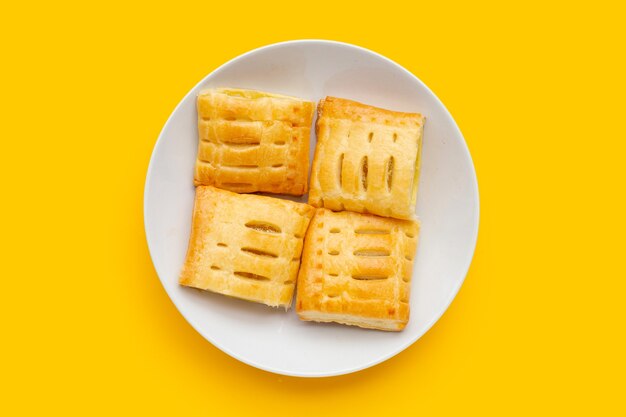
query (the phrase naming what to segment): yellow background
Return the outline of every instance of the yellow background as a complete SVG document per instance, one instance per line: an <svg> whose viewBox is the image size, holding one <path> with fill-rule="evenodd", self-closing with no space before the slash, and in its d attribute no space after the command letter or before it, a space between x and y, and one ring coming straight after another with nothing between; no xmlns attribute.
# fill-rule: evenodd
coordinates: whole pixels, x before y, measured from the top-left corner
<svg viewBox="0 0 626 417"><path fill-rule="evenodd" d="M405 3L267 2L217 4L205 2L91 2L7 3L0 12L2 148L0 152L2 265L0 414L92 414L220 415L232 409L247 415L624 415L626 247L624 214L626 133L625 122L624 10L605 2L409 2ZM446 314L420 341L393 359L371 369L341 377L309 380L273 375L237 362L209 344L186 323L167 297L152 267L144 237L142 210L144 180L152 148L167 117L189 89L220 64L255 47L296 38L324 38L357 44L388 56L419 76L443 100L463 131L476 165L481 197L481 222L476 255L464 286Z"/></svg>

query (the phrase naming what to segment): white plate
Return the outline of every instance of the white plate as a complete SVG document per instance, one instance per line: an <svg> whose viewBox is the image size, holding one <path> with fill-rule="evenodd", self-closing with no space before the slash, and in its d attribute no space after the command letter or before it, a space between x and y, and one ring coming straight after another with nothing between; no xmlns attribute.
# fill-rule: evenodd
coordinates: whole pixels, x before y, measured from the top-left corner
<svg viewBox="0 0 626 417"><path fill-rule="evenodd" d="M354 372L377 364L399 353L420 338L440 317L458 292L472 260L478 229L479 207L477 183L471 158L463 138L453 119L441 102L420 80L399 65L380 55L362 48L342 43L314 40L279 43L254 50L232 60L211 73L190 91L176 108L163 128L152 155L145 186L144 216L147 239L153 263L165 289L176 306L189 323L210 342L226 353L250 365L276 373L299 376L328 376ZM178 286L177 279L187 248L194 196L193 171L197 148L196 95L201 89L218 86L250 88L296 96L316 101L328 95L348 98L384 108L425 114L426 119L417 212L422 222L420 240L413 272L410 322L402 333L389 333L339 325L300 322L293 310L286 311ZM315 145L315 135L311 134L311 158Z"/></svg>

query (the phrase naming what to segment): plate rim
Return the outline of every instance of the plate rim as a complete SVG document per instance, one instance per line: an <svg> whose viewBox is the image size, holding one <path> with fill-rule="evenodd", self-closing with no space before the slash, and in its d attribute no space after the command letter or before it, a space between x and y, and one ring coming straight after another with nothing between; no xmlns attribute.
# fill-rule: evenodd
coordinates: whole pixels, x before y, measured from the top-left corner
<svg viewBox="0 0 626 417"><path fill-rule="evenodd" d="M466 278L474 258L477 242L480 219L480 197L475 165L466 141L456 121L438 96L423 82L414 74L393 60L379 53L364 47L341 41L321 39L297 39L267 44L247 51L230 59L208 73L185 94L171 112L161 130L152 150L144 183L143 206L143 214L144 232L150 258L154 269L161 285L172 303L187 322L194 330L215 347L233 358L252 367L276 374L295 377L315 378L339 376L357 372L374 366L386 361L402 352L419 340L442 318L459 292ZM386 61L409 76L429 92L435 98L437 103L450 118L457 133L462 139L464 155L470 163L475 195L476 195L475 206L474 224L471 249L467 258L463 276L451 293L442 310L431 319L421 332L387 354L358 366L340 369L333 372L293 372L286 369L274 368L242 357L216 342L211 336L199 330L199 326L182 311L167 289L157 269L150 240L148 236L147 213L147 200L150 187L155 156L162 142L163 134L171 122L174 115L195 89L205 82L211 76L231 64L250 55L257 53L263 50L276 48L291 44L315 44L337 45L356 49Z"/></svg>

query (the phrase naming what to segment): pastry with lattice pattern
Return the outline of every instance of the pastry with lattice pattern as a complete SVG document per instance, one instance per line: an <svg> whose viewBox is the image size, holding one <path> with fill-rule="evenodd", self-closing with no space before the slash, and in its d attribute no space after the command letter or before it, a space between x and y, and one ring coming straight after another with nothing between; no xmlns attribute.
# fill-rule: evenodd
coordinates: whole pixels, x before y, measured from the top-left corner
<svg viewBox="0 0 626 417"><path fill-rule="evenodd" d="M209 186L197 186L190 239L186 259L178 282L183 285L269 305L290 308L298 271L305 232L315 209L305 204L258 195L239 194Z"/></svg>
<svg viewBox="0 0 626 417"><path fill-rule="evenodd" d="M382 109L340 98L326 97L318 105L317 144L312 168L309 198L309 204L337 211L345 210L403 219L414 218L418 184L424 122L424 117L416 113L403 113Z"/></svg>
<svg viewBox="0 0 626 417"><path fill-rule="evenodd" d="M296 309L299 318L304 321L335 322L367 328L391 331L401 331L409 321L409 302L412 267L418 239L419 225L416 221L395 219L345 211L335 212L325 209L317 209L306 235L297 286Z"/></svg>
<svg viewBox="0 0 626 417"><path fill-rule="evenodd" d="M206 90L200 93L197 100L198 112L199 145L194 178L194 185L210 185L241 193L264 192L297 195L307 193L309 158L309 142L311 126L315 104L298 98L250 90L219 88Z"/></svg>

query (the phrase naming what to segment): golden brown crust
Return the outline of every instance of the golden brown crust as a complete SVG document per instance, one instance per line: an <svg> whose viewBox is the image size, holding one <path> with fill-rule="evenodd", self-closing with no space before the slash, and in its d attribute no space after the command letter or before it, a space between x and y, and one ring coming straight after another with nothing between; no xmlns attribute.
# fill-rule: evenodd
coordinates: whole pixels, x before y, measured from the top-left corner
<svg viewBox="0 0 626 417"><path fill-rule="evenodd" d="M338 119L346 119L357 122L358 121L369 123L381 123L388 126L409 127L420 127L423 123L423 118L420 114L394 111L375 107L369 105L346 99L333 97L327 97L321 100L318 110L318 116L327 116Z"/></svg>
<svg viewBox="0 0 626 417"><path fill-rule="evenodd" d="M310 131L314 110L314 103L291 97L251 90L223 89L204 90L198 97L198 117L199 145L194 180L194 185L212 185L220 188L242 193L261 192L301 195L307 192L308 184L309 144Z"/></svg>
<svg viewBox="0 0 626 417"><path fill-rule="evenodd" d="M351 212L335 212L318 208L306 234L297 288L296 309L300 319L308 321L331 321L368 328L393 331L401 331L409 320L409 296L413 259L417 245L419 224L414 221L387 218Z"/></svg>
<svg viewBox="0 0 626 417"><path fill-rule="evenodd" d="M314 210L311 206L286 200L254 195L237 194L209 186L197 186L190 240L186 258L179 280L180 284L274 306L290 307L298 270L304 235Z"/></svg>
<svg viewBox="0 0 626 417"><path fill-rule="evenodd" d="M324 207L336 211L346 210L402 219L414 219L424 121L424 117L420 114L398 112L377 108L345 99L327 97L319 102L316 129L318 140L312 167L309 203L316 207Z"/></svg>

